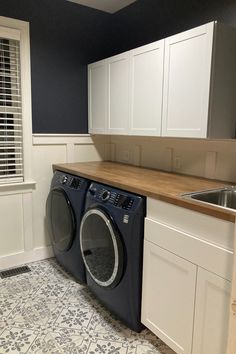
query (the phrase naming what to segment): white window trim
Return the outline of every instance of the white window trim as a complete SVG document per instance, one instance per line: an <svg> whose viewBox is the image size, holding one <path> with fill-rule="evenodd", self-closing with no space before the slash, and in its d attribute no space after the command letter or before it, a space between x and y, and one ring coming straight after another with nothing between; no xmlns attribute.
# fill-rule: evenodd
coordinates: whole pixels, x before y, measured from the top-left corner
<svg viewBox="0 0 236 354"><path fill-rule="evenodd" d="M29 27L29 23L24 21L19 20L0 16L0 26L20 31L20 49L21 71L21 80L22 102L22 114L23 136L23 157L24 161L23 168L24 180L23 184L32 184L32 114L31 91L31 73L30 50L30 42ZM16 183L18 182L7 185L0 185L0 190L6 190L7 186L15 186L19 185L19 188L22 188L22 183Z"/></svg>

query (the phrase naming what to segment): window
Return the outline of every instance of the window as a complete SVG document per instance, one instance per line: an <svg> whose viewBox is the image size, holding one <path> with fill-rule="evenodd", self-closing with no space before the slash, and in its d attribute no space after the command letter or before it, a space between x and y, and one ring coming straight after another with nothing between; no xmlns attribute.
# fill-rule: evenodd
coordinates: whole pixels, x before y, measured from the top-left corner
<svg viewBox="0 0 236 354"><path fill-rule="evenodd" d="M0 180L4 181L9 179L16 178L23 179L23 162L22 139L22 120L21 97L20 68L20 48L19 41L1 38L0 39Z"/></svg>
<svg viewBox="0 0 236 354"><path fill-rule="evenodd" d="M31 99L30 76L29 36L28 23L21 21L0 17L0 185L25 182L30 178L30 165L31 137L32 133L31 124Z"/></svg>

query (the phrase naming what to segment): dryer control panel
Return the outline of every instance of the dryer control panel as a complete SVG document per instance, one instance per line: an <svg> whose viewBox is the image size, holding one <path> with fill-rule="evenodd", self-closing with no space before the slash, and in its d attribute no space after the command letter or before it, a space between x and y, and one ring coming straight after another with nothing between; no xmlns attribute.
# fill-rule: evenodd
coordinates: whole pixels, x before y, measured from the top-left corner
<svg viewBox="0 0 236 354"><path fill-rule="evenodd" d="M82 186L85 180L84 179L77 176L75 176L59 171L55 171L53 179L53 183L55 184L55 182L62 185L78 190L81 189Z"/></svg>

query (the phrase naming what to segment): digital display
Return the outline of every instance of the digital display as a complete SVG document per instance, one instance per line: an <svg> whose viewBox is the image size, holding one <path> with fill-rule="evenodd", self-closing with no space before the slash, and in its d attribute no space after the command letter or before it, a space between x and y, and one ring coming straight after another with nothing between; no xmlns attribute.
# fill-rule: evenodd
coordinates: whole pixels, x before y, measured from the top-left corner
<svg viewBox="0 0 236 354"><path fill-rule="evenodd" d="M118 207L122 207L124 204L127 198L125 198L127 197L123 195L119 195L119 197L117 201L117 205Z"/></svg>
<svg viewBox="0 0 236 354"><path fill-rule="evenodd" d="M122 209L127 209L131 208L133 202L132 198L128 197L124 195L119 195L116 200L116 206L119 207L124 208Z"/></svg>
<svg viewBox="0 0 236 354"><path fill-rule="evenodd" d="M131 199L132 198L126 198L123 203L122 206L123 208L127 209L130 205L129 206Z"/></svg>

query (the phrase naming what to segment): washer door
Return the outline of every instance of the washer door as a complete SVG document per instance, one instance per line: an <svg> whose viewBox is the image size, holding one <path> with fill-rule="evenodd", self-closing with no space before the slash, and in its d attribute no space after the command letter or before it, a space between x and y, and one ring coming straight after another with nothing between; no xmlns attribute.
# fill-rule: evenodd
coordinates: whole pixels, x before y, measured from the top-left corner
<svg viewBox="0 0 236 354"><path fill-rule="evenodd" d="M46 216L50 233L50 237L54 247L61 252L67 251L71 246L75 235L76 229L76 222L73 210L69 199L66 193L63 189L59 188L55 188L50 191L47 199L46 208Z"/></svg>
<svg viewBox="0 0 236 354"><path fill-rule="evenodd" d="M81 222L80 233L80 240L81 250L85 265L87 270L95 282L102 287L115 287L120 280L123 270L123 249L120 237L111 219L101 209L89 209L84 215Z"/></svg>

